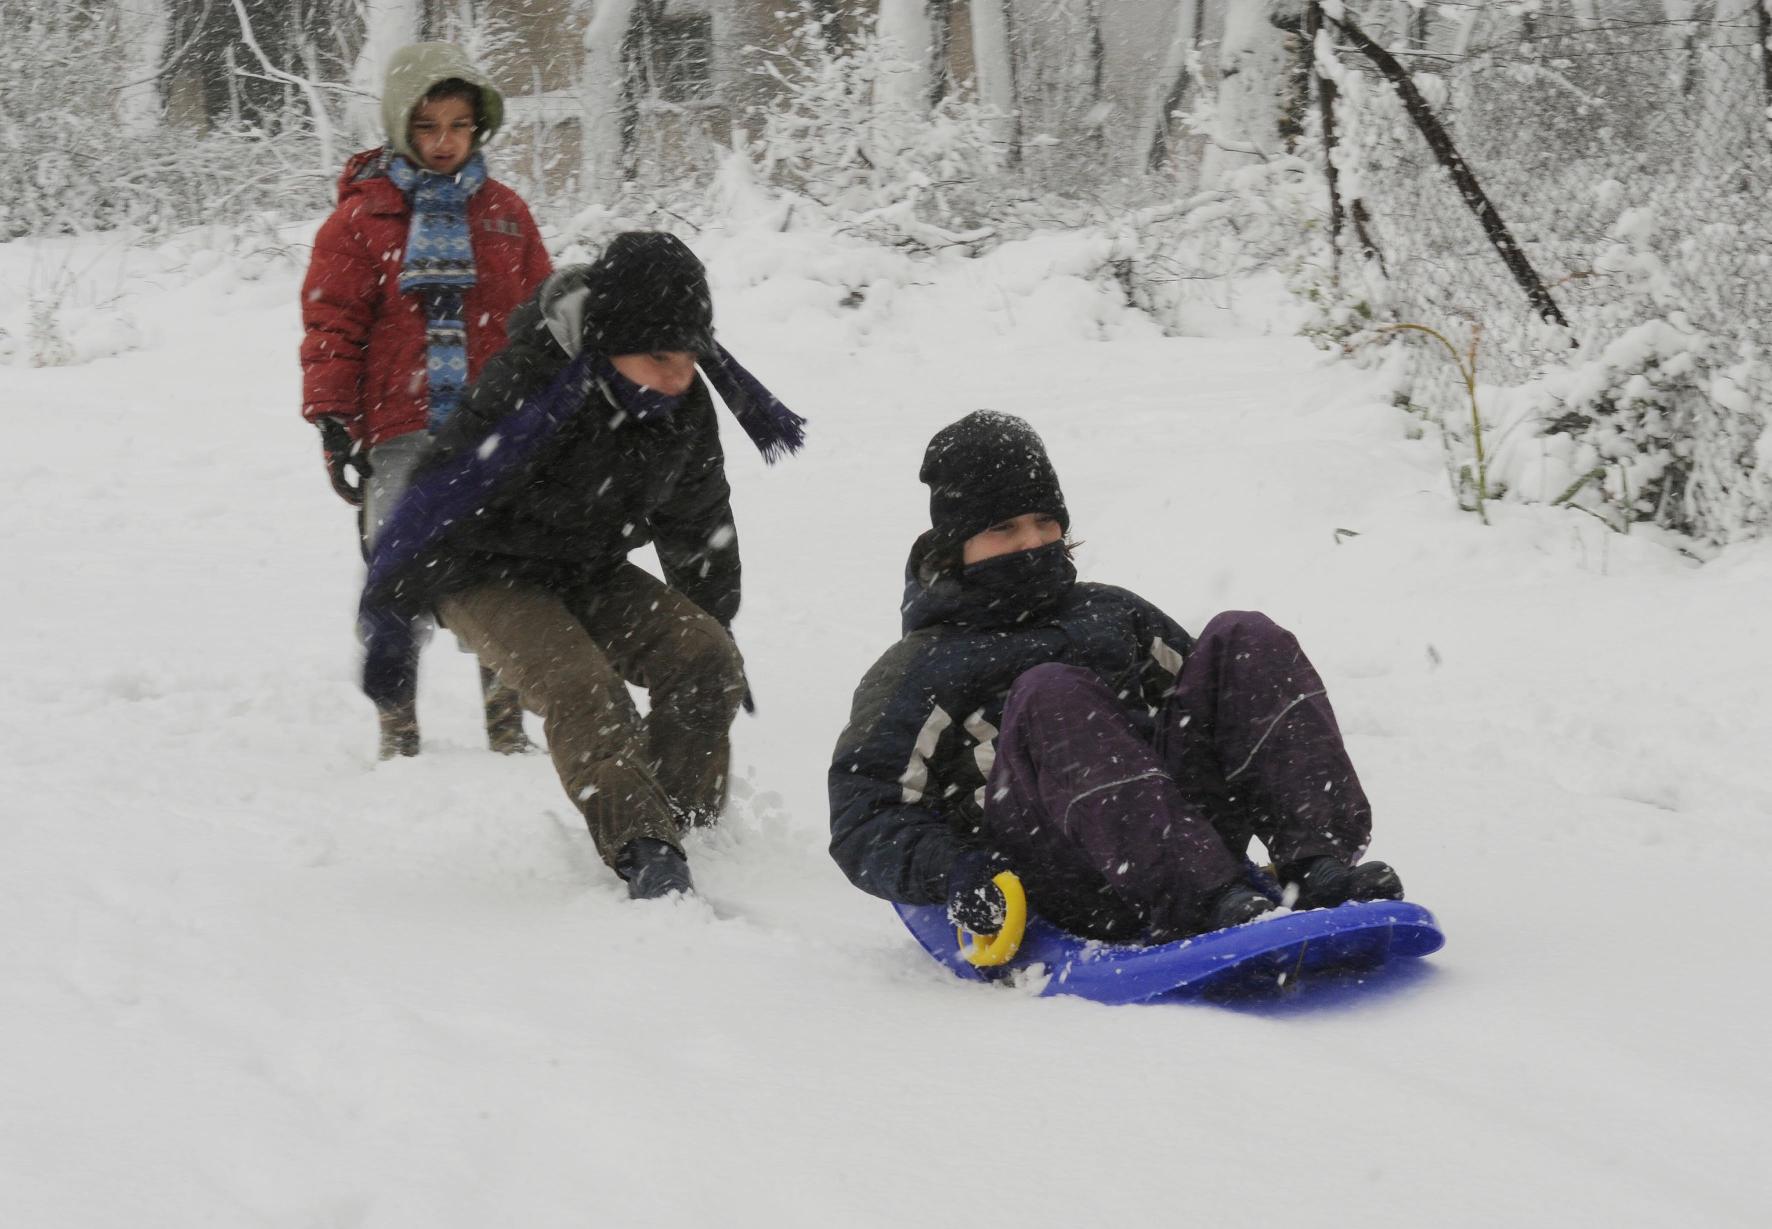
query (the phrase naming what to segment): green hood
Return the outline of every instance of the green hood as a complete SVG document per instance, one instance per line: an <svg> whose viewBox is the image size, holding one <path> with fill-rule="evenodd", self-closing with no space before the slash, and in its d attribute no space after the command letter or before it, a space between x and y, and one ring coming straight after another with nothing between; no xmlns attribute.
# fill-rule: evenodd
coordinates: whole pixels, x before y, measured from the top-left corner
<svg viewBox="0 0 1772 1229"><path fill-rule="evenodd" d="M409 140L409 124L412 111L434 86L453 77L465 81L481 89L484 125L475 138L475 149L485 144L501 127L504 114L504 97L485 74L473 65L459 45L442 42L423 42L402 47L390 57L385 76L381 104L383 122L388 144L397 152L416 164L423 164Z"/></svg>

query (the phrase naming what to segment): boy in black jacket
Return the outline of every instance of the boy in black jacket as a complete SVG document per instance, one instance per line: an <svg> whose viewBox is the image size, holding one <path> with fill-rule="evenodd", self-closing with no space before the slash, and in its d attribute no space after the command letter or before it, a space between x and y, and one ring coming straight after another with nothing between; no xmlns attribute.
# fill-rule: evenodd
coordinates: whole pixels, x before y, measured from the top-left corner
<svg viewBox="0 0 1772 1229"><path fill-rule="evenodd" d="M674 235L633 231L614 238L596 264L560 270L511 318L509 346L488 364L376 542L361 614L366 644L365 689L372 699L405 685L412 617L429 607L541 717L562 784L583 813L600 852L639 898L693 890L679 838L683 828L714 822L726 800L730 723L748 691L741 660L727 630L740 605L740 563L714 409L698 363L768 459L799 447L802 425L712 338L712 304L701 262ZM665 572L661 581L627 560L627 552L651 542ZM649 690L650 712L642 719L625 689L628 681Z"/></svg>
<svg viewBox="0 0 1772 1229"><path fill-rule="evenodd" d="M1403 894L1397 875L1382 862L1357 863L1370 837L1370 809L1344 748L1321 680L1291 635L1257 612L1226 612L1211 619L1197 640L1155 606L1123 588L1078 582L1066 539L1070 515L1042 442L1025 421L981 411L945 428L930 443L919 477L930 486L931 527L913 546L907 571L903 638L865 675L829 768L833 856L852 881L874 895L910 904L946 903L954 922L980 935L1000 929L1005 902L992 877L1007 868L1023 879L1031 909L1072 933L1122 942L1158 941L1251 921L1275 905L1248 877L1245 850L1259 836L1300 909Z"/></svg>

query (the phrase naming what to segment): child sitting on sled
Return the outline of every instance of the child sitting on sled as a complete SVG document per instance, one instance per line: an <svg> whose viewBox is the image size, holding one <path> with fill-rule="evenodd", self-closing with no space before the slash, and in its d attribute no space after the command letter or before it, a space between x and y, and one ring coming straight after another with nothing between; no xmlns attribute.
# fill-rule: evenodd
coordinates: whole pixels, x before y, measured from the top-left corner
<svg viewBox="0 0 1772 1229"><path fill-rule="evenodd" d="M1006 903L992 877L1008 869L1022 880L1031 910L1076 935L1122 942L1158 942L1253 921L1277 905L1244 856L1252 836L1261 840L1294 909L1402 897L1400 878L1384 862L1358 862L1370 838L1370 808L1348 757L1322 681L1292 635L1258 612L1221 612L1194 638L1157 607L1123 588L1078 581L1066 536L1071 518L1041 438L1019 417L975 412L939 432L928 446L919 476L930 488L931 528L914 543L908 562L902 638L865 674L829 769L833 856L854 884L877 896L908 904L945 904L953 922L979 935L1000 930Z"/></svg>

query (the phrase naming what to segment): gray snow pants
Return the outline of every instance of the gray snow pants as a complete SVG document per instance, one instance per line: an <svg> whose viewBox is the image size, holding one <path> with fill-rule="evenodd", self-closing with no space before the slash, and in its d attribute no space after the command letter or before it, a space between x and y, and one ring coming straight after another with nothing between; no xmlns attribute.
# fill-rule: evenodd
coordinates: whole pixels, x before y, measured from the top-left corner
<svg viewBox="0 0 1772 1229"><path fill-rule="evenodd" d="M390 512L410 484L414 471L429 452L433 439L427 432L420 429L375 446L367 452L369 472L363 486L363 498L358 520L360 547L366 561ZM415 653L427 643L434 631L433 621L427 616L421 620L414 637ZM416 697L405 697L403 701L410 704ZM416 680L416 668L411 675Z"/></svg>
<svg viewBox="0 0 1772 1229"><path fill-rule="evenodd" d="M365 553L372 547L389 513L410 484L414 471L430 450L432 438L427 431L417 430L375 446L368 451L369 474L365 486L360 529Z"/></svg>

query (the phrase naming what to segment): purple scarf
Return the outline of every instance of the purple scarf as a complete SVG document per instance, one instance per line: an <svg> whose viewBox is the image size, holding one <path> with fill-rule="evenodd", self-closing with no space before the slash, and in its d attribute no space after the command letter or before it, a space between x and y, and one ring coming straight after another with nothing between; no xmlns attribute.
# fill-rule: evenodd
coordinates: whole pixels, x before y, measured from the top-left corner
<svg viewBox="0 0 1772 1229"><path fill-rule="evenodd" d="M792 412L717 342L715 355L701 363L701 369L768 464L803 447L805 419ZM686 395L670 396L638 384L622 375L607 358L599 355L592 357L592 372L616 406L636 421L643 422L664 418L673 413Z"/></svg>

